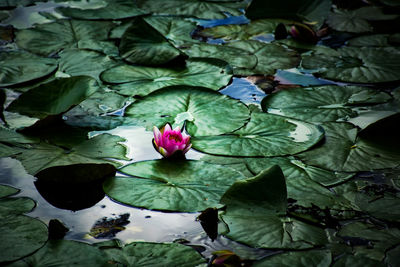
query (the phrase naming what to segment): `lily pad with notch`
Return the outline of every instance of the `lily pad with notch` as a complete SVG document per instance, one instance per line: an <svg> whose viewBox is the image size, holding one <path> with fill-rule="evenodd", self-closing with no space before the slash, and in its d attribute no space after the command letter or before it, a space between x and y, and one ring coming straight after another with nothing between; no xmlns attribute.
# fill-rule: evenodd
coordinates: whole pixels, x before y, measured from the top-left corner
<svg viewBox="0 0 400 267"><path fill-rule="evenodd" d="M186 86L172 86L158 90L135 102L126 108L125 115L129 120L144 126L150 130L155 126L160 128L169 122L173 127L185 125L188 133L193 136L216 135L233 131L241 127L247 122L249 115L249 111L247 107L239 101L230 98L219 93L206 88Z"/></svg>
<svg viewBox="0 0 400 267"><path fill-rule="evenodd" d="M117 177L108 179L104 184L104 190L108 196L115 200L132 206L158 210L166 210L184 212L191 212L202 211L209 207L220 207L219 200L224 193L226 189L236 181L245 178L239 171L219 165L200 161L186 160L163 160L157 160L138 162L123 167L120 171L133 177Z"/></svg>
<svg viewBox="0 0 400 267"><path fill-rule="evenodd" d="M310 148L320 141L324 135L322 128L309 123L271 114L263 113L260 111L252 111L250 121L243 127L235 131L219 135L196 136L192 138L193 147L198 150L207 153L217 155L250 157L257 156L271 157L272 156L280 156L294 154L304 151Z"/></svg>
<svg viewBox="0 0 400 267"><path fill-rule="evenodd" d="M232 71L230 67L226 62L216 59L211 59L193 58L186 61L186 66L183 68L167 68L145 67L129 65L121 65L104 71L101 75L101 79L105 82L115 84L110 87L121 94L130 96L135 95L144 96L158 89L169 86L176 85L201 86L216 90L228 84L232 76Z"/></svg>

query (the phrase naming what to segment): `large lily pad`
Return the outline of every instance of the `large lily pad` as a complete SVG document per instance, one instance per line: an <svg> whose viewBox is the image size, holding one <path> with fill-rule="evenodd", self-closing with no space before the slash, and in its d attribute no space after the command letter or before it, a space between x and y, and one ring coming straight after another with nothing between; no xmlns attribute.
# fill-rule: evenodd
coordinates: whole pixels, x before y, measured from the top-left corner
<svg viewBox="0 0 400 267"><path fill-rule="evenodd" d="M311 70L324 78L349 82L368 83L386 82L399 80L400 65L396 63L400 61L400 53L390 48L356 47L343 47L336 50L332 49L321 49L304 56L301 64L303 68Z"/></svg>
<svg viewBox="0 0 400 267"><path fill-rule="evenodd" d="M246 178L241 173L229 168L220 165L208 163L200 161L170 160L155 160L139 162L123 167L121 171L132 176L140 177L142 178L126 177L109 178L104 185L104 189L107 195L120 202L134 206L150 209L179 211L184 212L192 212L201 211L209 207L220 207L219 200L228 188L237 180Z"/></svg>
<svg viewBox="0 0 400 267"><path fill-rule="evenodd" d="M225 235L233 240L259 248L276 248L299 249L309 248L315 245L321 245L327 242L325 232L319 228L294 219L286 216L286 192L285 179L280 168L275 166L254 177L241 181L236 182L228 190L221 199L221 202L227 206L222 218L229 228L229 232Z"/></svg>
<svg viewBox="0 0 400 267"><path fill-rule="evenodd" d="M136 18L130 27L126 30L121 39L119 49L121 57L131 63L147 65L158 65L166 63L180 56L180 51L170 44L165 37L160 34L160 33L141 18Z"/></svg>
<svg viewBox="0 0 400 267"><path fill-rule="evenodd" d="M0 65L2 66L0 72L0 87L4 87L23 83L29 81L41 78L48 75L53 72L57 68L57 64L55 59L46 58L40 57L30 53L24 52L0 52Z"/></svg>
<svg viewBox="0 0 400 267"><path fill-rule="evenodd" d="M270 18L274 18L289 19L298 21L303 22L307 22L315 24L319 27L323 24L325 19L328 15L331 7L331 1L329 0L318 1L308 0L304 1L290 0L277 1L271 0L253 0L249 6L246 11L246 16L251 19Z"/></svg>
<svg viewBox="0 0 400 267"><path fill-rule="evenodd" d="M376 169L397 167L399 164L400 156L399 152L396 148L384 147L372 141L362 137L357 137L357 128L347 123L331 123L327 122L322 124L325 131L325 142L321 145L309 151L304 152L298 155L299 158L310 165L316 166L327 169L338 171L366 171Z"/></svg>
<svg viewBox="0 0 400 267"><path fill-rule="evenodd" d="M172 86L154 92L142 99L135 102L127 108L125 114L130 119L134 119L134 122L144 125L150 130L154 126L161 127L168 122L174 126L182 126L186 121L186 128L189 134L194 136L215 135L233 131L244 125L248 119L249 111L245 105L236 100L234 100L217 92L198 87L180 86Z"/></svg>
<svg viewBox="0 0 400 267"><path fill-rule="evenodd" d="M58 166L63 166L77 164L102 164L106 163L115 165L119 164L105 159L110 158L128 160L125 156L126 152L126 148L118 142L124 142L124 139L120 137L107 134L102 134L65 149L55 146L47 144L42 144L35 146L31 149L26 149L19 154L13 156L17 159L21 161L28 173L34 175L47 168Z"/></svg>
<svg viewBox="0 0 400 267"><path fill-rule="evenodd" d="M138 242L134 242L124 246L122 249L106 249L105 251L112 262L118 263L124 266L185 266L198 266L206 261L202 256L192 248L176 243L160 243Z"/></svg>
<svg viewBox="0 0 400 267"><path fill-rule="evenodd" d="M8 106L7 110L39 118L44 118L50 115L56 115L65 112L74 105L78 104L84 100L99 89L97 82L93 78L85 76L76 76L78 77L64 78L60 78L48 83L40 85L39 86L28 91L19 96L19 98L14 101Z"/></svg>
<svg viewBox="0 0 400 267"><path fill-rule="evenodd" d="M372 35L366 35L353 38L348 41L347 44L351 46L364 47L364 46L373 47L398 47L400 44L400 34L376 34Z"/></svg>
<svg viewBox="0 0 400 267"><path fill-rule="evenodd" d="M136 6L133 1L121 0L108 0L106 6L94 9L85 9L66 7L58 7L56 10L65 16L77 19L91 20L114 19L122 19L131 17L138 16L146 14Z"/></svg>
<svg viewBox="0 0 400 267"><path fill-rule="evenodd" d="M239 9L242 9L246 7L246 1L236 2L230 2L212 1L190 0L172 0L168 1L160 0L138 0L138 6L144 10L155 14L172 15L182 15L189 16L206 19L221 19L226 17L224 14L225 12L235 16L238 16L242 14Z"/></svg>
<svg viewBox="0 0 400 267"><path fill-rule="evenodd" d="M32 199L24 197L19 197L21 198L6 198L0 199L0 216L13 215L19 215L32 211L36 205L36 204Z"/></svg>
<svg viewBox="0 0 400 267"><path fill-rule="evenodd" d="M177 68L173 69L161 68L143 67L128 65L123 65L104 71L101 75L102 80L109 83L118 83L111 88L122 94L131 96L134 95L144 96L156 90L167 86L176 85L201 86L217 90L228 84L232 76L232 69L223 61L211 59L194 59L187 60L185 68Z"/></svg>
<svg viewBox="0 0 400 267"><path fill-rule="evenodd" d="M57 73L59 76L62 72L63 75L78 76L84 75L93 77L99 81L99 76L101 72L114 66L121 63L119 63L108 56L98 52L79 49L66 49L59 53L59 69Z"/></svg>
<svg viewBox="0 0 400 267"><path fill-rule="evenodd" d="M298 66L299 60L298 55L293 51L277 44L259 42L254 40L250 40L246 41L238 41L222 45L202 44L193 44L182 50L191 57L205 57L218 58L227 61L233 68L234 74L239 75L266 74L274 74L277 69L287 69Z"/></svg>
<svg viewBox="0 0 400 267"><path fill-rule="evenodd" d="M46 245L34 254L10 265L11 266L33 266L31 265L48 266L50 265L57 266L107 266L107 259L103 250L85 243L67 240L49 240Z"/></svg>
<svg viewBox="0 0 400 267"><path fill-rule="evenodd" d="M285 90L269 95L262 100L262 107L264 111L311 122L320 122L344 120L358 116L357 110L361 105L363 106L385 102L391 99L390 95L384 92L367 88L352 86L322 86L320 87L294 88L289 90Z"/></svg>
<svg viewBox="0 0 400 267"><path fill-rule="evenodd" d="M394 19L399 16L394 14L392 15L384 14L381 8L374 6L367 6L369 7L364 7L354 10L348 10L334 9L334 12L331 13L326 23L332 28L338 31L354 32L356 33L365 32L369 32L373 31L373 26L367 21L382 20L387 20Z"/></svg>
<svg viewBox="0 0 400 267"><path fill-rule="evenodd" d="M287 118L281 116L254 111L252 112L250 121L243 127L231 133L215 136L199 136L192 139L193 147L203 152L219 155L236 156L278 156L291 154L295 154L308 149L317 143L323 136L323 130L312 124Z"/></svg>
<svg viewBox="0 0 400 267"><path fill-rule="evenodd" d="M48 55L59 51L68 48L88 48L84 41L93 41L92 46L94 50L99 50L99 43L107 39L109 30L113 27L113 22L88 21L76 20L69 20L63 19L50 23L37 25L33 28L29 29L25 29L18 32L16 38L16 42L20 48L22 48L40 55ZM81 42L83 42L83 47L82 46Z"/></svg>

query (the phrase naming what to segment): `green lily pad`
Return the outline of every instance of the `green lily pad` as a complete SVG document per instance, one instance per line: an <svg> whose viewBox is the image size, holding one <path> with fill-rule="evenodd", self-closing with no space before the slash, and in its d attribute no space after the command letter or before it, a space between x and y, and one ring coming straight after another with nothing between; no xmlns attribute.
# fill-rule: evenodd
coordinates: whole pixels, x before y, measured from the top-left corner
<svg viewBox="0 0 400 267"><path fill-rule="evenodd" d="M246 1L234 2L209 1L191 0L171 0L167 1L161 0L139 0L137 2L139 7L144 10L155 14L170 15L181 15L194 17L206 19L222 19L227 16L223 13L228 13L234 16L243 15L239 9L245 8L247 4Z"/></svg>
<svg viewBox="0 0 400 267"><path fill-rule="evenodd" d="M400 44L399 37L400 39L400 34L376 34L372 35L369 35L361 36L350 39L347 43L349 46L366 47L364 46L373 47L398 47Z"/></svg>
<svg viewBox="0 0 400 267"><path fill-rule="evenodd" d="M341 237L353 237L360 238L371 241L373 248L369 246L359 246L354 248L356 256L363 256L374 260L381 261L385 258L385 251L395 245L400 244L400 232L398 228L377 229L374 225L358 222L354 222L346 225L337 233Z"/></svg>
<svg viewBox="0 0 400 267"><path fill-rule="evenodd" d="M385 262L391 266L399 266L400 264L400 260L398 256L399 254L400 256L400 246L398 246L386 252L387 257Z"/></svg>
<svg viewBox="0 0 400 267"><path fill-rule="evenodd" d="M9 186L5 185L1 185L0 183L0 198L6 197L12 195L13 195L19 192L19 189Z"/></svg>
<svg viewBox="0 0 400 267"><path fill-rule="evenodd" d="M332 49L325 49L316 51L308 55L304 55L302 61L301 66L305 69L311 70L324 78L349 82L368 83L386 82L399 80L400 65L396 63L400 61L400 53L390 48L356 47L343 47L336 50Z"/></svg>
<svg viewBox="0 0 400 267"><path fill-rule="evenodd" d="M36 117L42 119L50 115L56 115L65 112L73 106L81 102L99 89L97 82L93 78L85 76L75 76L77 77L65 78L59 78L45 84L43 84L24 93L17 99L10 104L7 109L8 111L17 112L21 114Z"/></svg>
<svg viewBox="0 0 400 267"><path fill-rule="evenodd" d="M258 248L272 248L301 249L310 248L316 245L321 245L327 242L326 233L320 228L316 227L286 216L286 188L284 175L278 166L275 166L254 177L241 181L235 182L226 192L221 199L221 202L227 206L222 218L229 228L229 231L226 236L236 241Z"/></svg>
<svg viewBox="0 0 400 267"><path fill-rule="evenodd" d="M210 28L206 28L198 32L197 34L203 37L215 39L223 39L224 41L239 40L248 40L263 34L274 34L275 30L278 25L283 20L263 19L251 21L249 24L239 24L223 25Z"/></svg>
<svg viewBox="0 0 400 267"><path fill-rule="evenodd" d="M287 69L295 67L298 65L299 61L298 55L293 51L277 44L259 42L254 40L249 40L247 41L239 41L221 45L203 44L194 44L182 49L185 53L191 57L203 57L218 58L226 61L233 67L234 75L246 75L259 74L270 75L274 74L277 69Z"/></svg>
<svg viewBox="0 0 400 267"><path fill-rule="evenodd" d="M24 52L2 52L0 55L0 63L2 67L0 71L0 87L5 87L20 84L29 81L41 78L48 75L57 69L57 65L56 60L48 58L43 58L30 53Z"/></svg>
<svg viewBox="0 0 400 267"><path fill-rule="evenodd" d="M154 125L160 128L168 122L174 127L181 126L186 122L186 129L190 135L195 136L212 135L216 135L232 131L244 125L248 119L249 111L245 105L238 101L214 91L199 87L181 86L172 86L153 92L142 99L138 100L126 109L125 114L129 119L133 119L135 123L143 124L148 130L152 129Z"/></svg>
<svg viewBox="0 0 400 267"><path fill-rule="evenodd" d="M205 262L205 260L200 254L190 247L175 243L161 243L139 242L134 242L124 246L122 249L106 249L105 252L112 262L120 264L124 266L183 266L187 267L192 266L198 266Z"/></svg>
<svg viewBox="0 0 400 267"><path fill-rule="evenodd" d="M99 50L98 44L107 39L109 30L114 26L112 22L89 21L77 20L67 20L63 19L50 23L37 25L33 28L20 30L16 35L16 42L19 47L40 55L48 55L67 48L81 48L81 42L92 41L93 50ZM88 48L86 44L83 48Z"/></svg>
<svg viewBox="0 0 400 267"><path fill-rule="evenodd" d="M32 199L24 197L19 197L21 198L6 198L0 199L0 216L17 215L21 215L24 213L30 212L31 211L35 208L36 204Z"/></svg>
<svg viewBox="0 0 400 267"><path fill-rule="evenodd" d="M201 211L209 207L215 207L220 206L219 201L221 197L229 186L237 180L246 178L242 174L230 168L215 164L208 163L200 161L170 160L154 160L134 163L124 167L120 171L127 174L142 178L128 177L118 177L108 179L104 184L104 190L108 196L120 202L138 207L143 207L149 209L178 211L183 212L192 212Z"/></svg>
<svg viewBox="0 0 400 267"><path fill-rule="evenodd" d="M310 122L342 121L352 117L356 117L358 114L356 110L362 105L363 106L374 104L383 103L391 99L390 95L384 92L367 88L352 86L335 86L327 86L300 88L295 88L288 90L284 90L267 96L263 99L261 104L264 111Z"/></svg>
<svg viewBox="0 0 400 267"><path fill-rule="evenodd" d="M58 266L108 266L107 260L108 260L104 251L96 247L85 243L68 240L49 240L45 246L32 255L11 264L10 266L30 266L34 265L45 266L51 265Z"/></svg>
<svg viewBox="0 0 400 267"><path fill-rule="evenodd" d="M2 252L0 255L0 262L13 261L28 255L32 253L44 245L47 240L48 233L47 226L42 222L36 219L22 215L9 215L0 213L0 233L2 237L2 242L0 242L0 248Z"/></svg>
<svg viewBox="0 0 400 267"><path fill-rule="evenodd" d="M115 66L119 63L108 56L98 52L79 49L66 49L59 53L59 69L57 73L59 76L61 72L65 76L79 76L84 75L92 77L100 81L99 77L100 73L107 69Z"/></svg>
<svg viewBox="0 0 400 267"><path fill-rule="evenodd" d="M245 126L231 133L227 133L222 135L202 136L192 138L193 147L198 150L206 153L218 155L237 156L279 156L299 153L308 149L317 143L322 139L324 134L322 129L312 124L283 117L276 115L258 112L252 112L250 120Z"/></svg>
<svg viewBox="0 0 400 267"><path fill-rule="evenodd" d="M332 256L330 251L326 250L312 250L308 251L293 251L267 257L259 261L255 262L253 266L257 267L258 266L295 266L300 264L303 266L313 266L326 267L330 266L332 260Z"/></svg>
<svg viewBox="0 0 400 267"><path fill-rule="evenodd" d="M122 58L131 63L147 65L158 65L166 63L176 58L181 55L181 52L168 42L166 38L160 34L160 33L141 18L136 18L130 27L126 30L121 39L119 47L120 54Z"/></svg>
<svg viewBox="0 0 400 267"><path fill-rule="evenodd" d="M381 8L374 6L367 6L369 7L364 7L354 10L348 10L334 9L334 12L330 14L327 20L327 24L332 28L338 31L353 32L358 33L365 32L369 32L373 31L373 26L367 21L382 20L389 20L397 18L399 16L394 14L390 15L388 14L384 14Z"/></svg>
<svg viewBox="0 0 400 267"><path fill-rule="evenodd" d="M28 173L34 175L45 169L56 166L63 166L77 164L102 164L106 163L116 165L120 164L105 159L108 158L127 160L126 155L126 148L119 143L124 141L124 139L120 137L107 134L101 134L90 139L79 143L68 148L62 148L44 143L37 145L30 149L26 149L19 154L12 156L21 161Z"/></svg>
<svg viewBox="0 0 400 267"><path fill-rule="evenodd" d="M196 28L197 23L189 18L179 17L154 16L149 16L144 18L145 21L159 32L175 46L177 47L186 43L190 43L197 42L196 40L192 38L191 34Z"/></svg>
<svg viewBox="0 0 400 267"><path fill-rule="evenodd" d="M332 4L330 0L317 1L309 0L304 1L288 0L279 1L269 0L253 0L246 10L246 15L249 19L274 18L287 19L294 20L302 22L308 22L316 25L317 28L323 24L325 19L328 15Z"/></svg>
<svg viewBox="0 0 400 267"><path fill-rule="evenodd" d="M178 85L199 86L217 90L228 84L232 76L232 69L223 61L212 59L199 59L194 58L186 61L186 67L174 69L160 68L144 67L128 65L121 65L117 67L106 70L101 75L101 79L105 82L117 84L111 87L121 94L130 96L135 95L144 96L158 89L169 86Z"/></svg>
<svg viewBox="0 0 400 267"><path fill-rule="evenodd" d="M383 147L363 137L357 137L357 128L347 123L338 123L328 122L321 125L325 131L325 142L312 150L296 155L307 164L331 170L340 171L347 171L352 172L395 167L399 165L400 155L398 150L388 147Z"/></svg>
<svg viewBox="0 0 400 267"><path fill-rule="evenodd" d="M59 7L55 9L64 16L73 18L77 19L92 20L96 20L121 19L138 16L146 14L136 6L132 1L122 0L108 0L106 6L94 9L85 9L66 7Z"/></svg>
<svg viewBox="0 0 400 267"><path fill-rule="evenodd" d="M38 143L39 141L39 139L33 137L29 137L11 130L4 128L0 127L0 142L11 144L29 144Z"/></svg>

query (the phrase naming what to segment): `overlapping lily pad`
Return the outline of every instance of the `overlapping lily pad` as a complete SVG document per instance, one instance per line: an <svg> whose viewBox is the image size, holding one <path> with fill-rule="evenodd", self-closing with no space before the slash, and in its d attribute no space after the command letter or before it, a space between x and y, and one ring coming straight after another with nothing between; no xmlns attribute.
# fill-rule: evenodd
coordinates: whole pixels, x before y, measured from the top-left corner
<svg viewBox="0 0 400 267"><path fill-rule="evenodd" d="M103 7L94 9L83 9L67 7L58 7L56 10L65 16L77 19L94 20L121 19L138 16L146 14L141 10L131 1L124 0L120 0L114 1L108 0L107 6Z"/></svg>
<svg viewBox="0 0 400 267"><path fill-rule="evenodd" d="M101 79L105 82L119 84L111 87L121 94L130 96L135 95L144 96L158 89L168 86L177 85L200 86L217 90L228 84L232 76L232 69L224 61L209 59L194 58L187 60L185 68L166 68L144 67L128 65L121 65L105 71L101 74Z"/></svg>
<svg viewBox="0 0 400 267"><path fill-rule="evenodd" d="M34 175L47 168L58 166L63 166L77 164L102 164L106 163L116 165L120 164L105 159L108 158L127 160L126 155L126 148L119 143L124 141L124 139L120 137L107 134L101 134L90 139L79 143L70 147L63 148L48 144L43 143L32 148L21 151L18 155L14 155L15 158L21 161L28 173Z"/></svg>
<svg viewBox="0 0 400 267"><path fill-rule="evenodd" d="M399 81L400 65L396 63L400 61L400 52L389 48L355 47L343 47L336 50L332 49L326 49L315 51L309 55L304 55L301 64L303 68L310 70L324 78L349 82L368 83L374 83L394 81Z"/></svg>
<svg viewBox="0 0 400 267"><path fill-rule="evenodd" d="M0 198L1 198L15 194L20 191L18 190L20 189L16 189L16 188L4 185L0 185Z"/></svg>
<svg viewBox="0 0 400 267"><path fill-rule="evenodd" d="M226 12L234 16L238 16L242 14L239 9L245 8L247 3L244 1L225 2L219 1L212 1L190 0L172 0L168 1L160 0L138 0L138 6L143 10L157 14L179 15L190 16L206 19L221 19L227 17L223 14Z"/></svg>
<svg viewBox="0 0 400 267"><path fill-rule="evenodd" d="M238 101L208 89L199 87L181 86L172 86L154 92L142 99L135 102L126 109L125 115L134 122L145 126L150 130L155 126L160 127L164 126L167 122L174 126L182 126L186 121L186 128L189 134L193 136L216 135L236 130L245 124L249 117L249 111L247 107Z"/></svg>
<svg viewBox="0 0 400 267"><path fill-rule="evenodd" d="M43 84L26 92L19 96L19 98L14 101L8 106L7 110L39 118L44 118L50 115L56 115L65 112L74 105L78 104L100 89L97 83L93 78L86 76L75 76L77 77L65 78L60 78L45 84Z"/></svg>
<svg viewBox="0 0 400 267"><path fill-rule="evenodd" d="M257 267L258 266L295 266L301 263L304 266L312 266L327 267L331 265L332 260L332 256L329 250L312 250L310 251L293 251L280 254L268 257L262 260L256 262L253 266Z"/></svg>
<svg viewBox="0 0 400 267"><path fill-rule="evenodd" d="M22 214L30 211L34 208L35 204L33 200L26 198L3 198L6 196L15 193L15 189L7 186L1 186L3 191L2 198L0 201L0 233L2 237L2 242L0 242L0 248L2 252L0 255L0 262L3 262L16 260L30 254L41 247L46 242L48 233L46 225L40 221Z"/></svg>
<svg viewBox="0 0 400 267"><path fill-rule="evenodd" d="M33 28L21 30L17 33L16 42L19 47L40 55L48 55L67 48L81 48L81 42L91 41L91 47L87 47L84 43L83 48L93 48L93 50L102 51L100 44L107 39L109 30L114 26L112 22L73 20L62 19L51 23L37 25Z"/></svg>
<svg viewBox="0 0 400 267"><path fill-rule="evenodd" d="M134 242L124 246L122 249L107 249L105 251L111 261L126 266L188 266L199 266L206 261L202 258L199 253L190 247L175 243L160 243L138 242Z"/></svg>
<svg viewBox="0 0 400 267"><path fill-rule="evenodd" d="M246 16L251 19L270 18L275 18L288 19L315 24L319 27L323 24L325 19L328 15L331 7L331 1L329 0L318 1L308 0L304 1L288 0L279 1L269 0L253 0L249 6L246 11Z"/></svg>
<svg viewBox="0 0 400 267"><path fill-rule="evenodd" d="M121 39L119 49L121 57L131 63L146 65L158 65L166 63L176 58L181 55L180 51L170 44L165 37L161 35L158 31L148 24L141 18L136 18L132 23L132 25L126 30Z"/></svg>
<svg viewBox="0 0 400 267"><path fill-rule="evenodd" d="M327 122L322 124L325 131L325 142L321 145L309 151L304 152L298 155L299 158L310 165L316 166L327 169L338 171L366 171L370 170L395 167L399 165L400 156L399 151L396 151L396 147L381 146L368 139L356 136L358 132L357 128L347 123L332 123Z"/></svg>
<svg viewBox="0 0 400 267"><path fill-rule="evenodd" d="M45 58L40 57L30 53L24 52L0 52L0 62L1 66L0 75L0 87L10 86L19 84L44 77L48 75L57 69L57 63L55 59Z"/></svg>
<svg viewBox="0 0 400 267"><path fill-rule="evenodd" d="M203 152L219 155L236 156L279 156L291 154L295 154L308 149L321 140L324 134L322 129L312 124L287 118L281 116L254 111L252 112L250 121L242 128L231 133L215 136L203 136L192 138L193 147Z"/></svg>
<svg viewBox="0 0 400 267"><path fill-rule="evenodd" d="M357 33L362 32L369 32L373 30L372 25L367 21L382 20L387 20L394 19L399 16L395 14L390 15L383 12L381 8L372 6L364 7L354 10L350 10L334 9L334 13L331 13L327 21L328 25L332 28L338 31L353 32Z"/></svg>
<svg viewBox="0 0 400 267"><path fill-rule="evenodd" d="M364 46L371 47L398 47L400 44L400 34L376 34L372 35L366 35L353 38L348 41L347 44L351 46L364 47Z"/></svg>
<svg viewBox="0 0 400 267"><path fill-rule="evenodd" d="M216 207L220 206L219 199L232 184L237 180L246 178L241 173L230 168L215 164L208 163L200 161L193 161L177 160L173 161L165 160L155 160L139 162L123 167L120 171L135 177L121 177L111 178L106 181L104 185L104 189L107 195L116 200L123 203L138 207L144 207L148 209L180 211L183 212L190 212L201 211L209 207Z"/></svg>
<svg viewBox="0 0 400 267"><path fill-rule="evenodd" d="M326 234L322 229L305 223L289 217L285 216L287 203L286 194L285 178L280 168L275 166L254 177L241 181L235 182L220 200L227 206L222 218L229 228L229 232L225 234L233 240L259 248L274 248L301 249L310 248L317 245L321 245L327 242Z"/></svg>
<svg viewBox="0 0 400 267"><path fill-rule="evenodd" d="M35 264L41 266L45 266L50 264L58 266L107 266L107 259L103 250L85 243L67 240L49 240L44 247L32 255L10 265L11 266L31 266Z"/></svg>
<svg viewBox="0 0 400 267"><path fill-rule="evenodd" d="M191 57L206 57L223 59L229 63L233 68L234 74L239 75L266 74L274 74L277 69L287 69L298 66L299 60L298 55L292 50L283 47L277 44L259 42L254 40L250 40L246 41L238 41L222 45L202 44L193 44L182 50Z"/></svg>
<svg viewBox="0 0 400 267"><path fill-rule="evenodd" d="M99 76L101 72L114 66L120 63L106 55L98 52L80 49L66 49L59 53L60 58L58 59L59 65L58 75L65 75L76 76L87 75L99 80Z"/></svg>
<svg viewBox="0 0 400 267"><path fill-rule="evenodd" d="M355 109L364 106L386 102L391 99L390 95L384 92L367 88L352 86L322 86L320 87L294 88L289 90L284 90L274 94L270 94L262 100L262 107L264 111L311 122L320 122L344 120L359 115Z"/></svg>

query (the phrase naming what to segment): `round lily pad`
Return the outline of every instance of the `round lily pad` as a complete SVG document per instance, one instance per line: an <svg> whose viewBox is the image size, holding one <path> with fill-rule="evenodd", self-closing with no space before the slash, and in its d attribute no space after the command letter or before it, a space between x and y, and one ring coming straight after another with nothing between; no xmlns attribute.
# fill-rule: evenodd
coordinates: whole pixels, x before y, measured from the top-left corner
<svg viewBox="0 0 400 267"><path fill-rule="evenodd" d="M400 66L398 63L400 60L400 53L390 48L356 47L343 47L336 50L332 49L320 49L310 54L304 55L301 64L303 68L311 70L324 78L349 82L368 83L373 83L395 81L400 79Z"/></svg>
<svg viewBox="0 0 400 267"><path fill-rule="evenodd" d="M113 22L88 21L80 20L69 20L63 19L50 23L36 25L34 28L19 30L16 36L16 42L19 47L37 54L46 55L46 56L52 53L57 52L62 49L71 48L81 48L81 42L94 40L91 45L96 51L98 48L99 42L106 40L108 36L108 31L113 27ZM88 48L85 44L83 48Z"/></svg>
<svg viewBox="0 0 400 267"><path fill-rule="evenodd" d="M384 92L367 88L352 86L321 86L319 87L295 88L289 90L285 90L269 95L262 100L262 107L264 111L311 122L320 122L344 120L358 115L356 110L361 106L366 106L386 102L391 99L390 95Z"/></svg>
<svg viewBox="0 0 400 267"><path fill-rule="evenodd" d="M10 86L41 78L55 71L57 67L57 63L55 59L46 58L40 57L30 53L24 52L0 52L0 65L2 66L0 70L0 87Z"/></svg>
<svg viewBox="0 0 400 267"><path fill-rule="evenodd" d="M294 251L286 252L268 257L259 261L255 262L253 266L255 267L259 266L259 267L271 265L269 266L295 266L300 263L304 266L312 266L327 267L331 265L332 260L332 256L330 250L312 250L308 251Z"/></svg>
<svg viewBox="0 0 400 267"><path fill-rule="evenodd" d="M0 198L1 198L18 193L19 191L20 190L13 187L5 185L1 185L0 183Z"/></svg>
<svg viewBox="0 0 400 267"><path fill-rule="evenodd" d="M264 156L268 157L295 154L308 149L322 139L324 134L321 128L309 123L299 121L276 115L258 112L252 112L250 121L243 127L231 133L221 135L205 136L201 136L192 138L193 147L198 150L206 153L218 155L237 156Z"/></svg>
<svg viewBox="0 0 400 267"><path fill-rule="evenodd" d="M135 123L141 124L145 126L150 130L154 126L161 127L168 123L174 126L182 126L186 121L186 129L190 135L194 136L215 135L233 131L244 125L248 119L249 111L245 105L238 101L214 91L205 88L185 86L172 86L154 92L135 102L126 109L125 115Z"/></svg>
<svg viewBox="0 0 400 267"><path fill-rule="evenodd" d="M47 240L48 232L46 225L42 222L36 219L22 215L11 215L0 213L0 233L2 238L2 242L0 242L0 247L1 251L0 256L0 262L11 261L16 260L32 253L44 245Z"/></svg>
<svg viewBox="0 0 400 267"><path fill-rule="evenodd" d="M119 171L136 177L117 177L108 179L104 184L104 189L107 195L116 200L123 203L138 207L143 207L149 209L178 211L183 212L192 212L201 211L209 207L220 207L219 201L221 197L229 187L237 180L245 178L240 172L223 166L199 161L171 160L154 160L134 163L123 168Z"/></svg>
<svg viewBox="0 0 400 267"><path fill-rule="evenodd" d="M120 94L129 95L138 95L143 96L163 87L175 85L201 86L216 90L228 84L232 76L232 69L223 61L212 59L193 58L186 61L186 68L166 68L144 67L129 65L122 65L104 71L101 75L101 79L106 82L117 84L111 87Z"/></svg>
<svg viewBox="0 0 400 267"><path fill-rule="evenodd" d="M187 246L176 243L161 243L139 242L134 242L124 246L122 249L106 249L105 251L112 262L116 262L125 266L182 266L186 267L193 266L198 266L203 263L205 263L205 259L201 257L201 255L192 248Z"/></svg>

